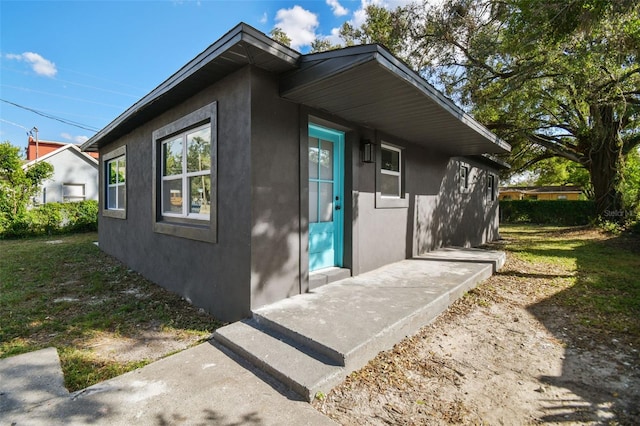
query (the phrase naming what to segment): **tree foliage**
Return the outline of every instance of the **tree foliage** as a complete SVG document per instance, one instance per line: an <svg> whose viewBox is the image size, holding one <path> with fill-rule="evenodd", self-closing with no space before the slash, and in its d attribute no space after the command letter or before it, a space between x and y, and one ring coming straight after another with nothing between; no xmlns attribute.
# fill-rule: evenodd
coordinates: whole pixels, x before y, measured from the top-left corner
<svg viewBox="0 0 640 426"><path fill-rule="evenodd" d="M37 194L43 181L49 178L53 173L53 166L45 162L38 162L25 169L22 168L22 161L19 154L20 149L11 145L8 141L0 143L0 228L24 216L31 197Z"/></svg>

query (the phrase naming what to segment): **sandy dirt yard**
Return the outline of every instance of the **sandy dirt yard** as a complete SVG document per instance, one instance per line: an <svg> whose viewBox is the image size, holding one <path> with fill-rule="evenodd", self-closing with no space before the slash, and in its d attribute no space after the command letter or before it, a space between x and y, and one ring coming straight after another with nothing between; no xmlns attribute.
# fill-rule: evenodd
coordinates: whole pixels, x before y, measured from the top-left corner
<svg viewBox="0 0 640 426"><path fill-rule="evenodd" d="M350 375L343 384L324 397L313 401L317 409L344 425L388 425L486 424L491 425L566 424L640 425L640 357L636 342L616 334L587 332L572 312L553 303L553 295L564 290L565 281L577 272L562 265L541 265L520 260L508 253L507 263L501 271L457 302L432 324L377 357L361 370Z"/></svg>

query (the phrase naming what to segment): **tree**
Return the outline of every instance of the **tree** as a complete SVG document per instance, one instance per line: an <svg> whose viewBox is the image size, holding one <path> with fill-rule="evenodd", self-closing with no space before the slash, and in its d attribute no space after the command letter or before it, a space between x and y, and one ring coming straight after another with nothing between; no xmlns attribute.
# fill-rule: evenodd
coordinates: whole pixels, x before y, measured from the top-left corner
<svg viewBox="0 0 640 426"><path fill-rule="evenodd" d="M274 27L269 33L272 39L290 48L292 39L279 27Z"/></svg>
<svg viewBox="0 0 640 426"><path fill-rule="evenodd" d="M20 148L12 146L8 141L0 143L0 225L8 224L24 216L31 197L37 194L43 181L51 177L53 173L53 166L46 162L37 162L25 169L22 168L22 161L19 154Z"/></svg>
<svg viewBox="0 0 640 426"><path fill-rule="evenodd" d="M406 31L412 41L397 43L391 42L386 46L423 74L426 78L469 111L481 122L513 146L513 151L509 159L515 171L531 169L538 162L554 157L560 157L579 164L589 172L598 214L602 216L608 211L630 208L628 198L622 196L626 158L640 143L640 67L638 60L640 45L640 3L628 0L576 0L569 2L557 2L553 0L446 0L441 4L406 8L397 13L403 20L382 19L378 14L369 18L361 29L350 29L351 39L360 41L384 39L410 23Z"/></svg>

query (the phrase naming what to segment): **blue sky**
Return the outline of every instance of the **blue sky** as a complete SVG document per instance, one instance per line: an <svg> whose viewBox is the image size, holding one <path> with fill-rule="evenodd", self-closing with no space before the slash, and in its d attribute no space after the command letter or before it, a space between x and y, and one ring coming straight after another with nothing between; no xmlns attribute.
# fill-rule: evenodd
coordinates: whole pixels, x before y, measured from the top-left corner
<svg viewBox="0 0 640 426"><path fill-rule="evenodd" d="M207 0L191 1L15 1L0 0L0 119L0 140L25 148L27 143L27 131L37 126L39 140L82 143L241 21L267 33L279 25L292 39L292 46L304 54L315 37L329 37L335 42L336 31L344 21L350 21L357 25L365 20L364 7L372 2L390 8L409 2L405 0L352 0L270 1L251 0L229 1Z"/></svg>

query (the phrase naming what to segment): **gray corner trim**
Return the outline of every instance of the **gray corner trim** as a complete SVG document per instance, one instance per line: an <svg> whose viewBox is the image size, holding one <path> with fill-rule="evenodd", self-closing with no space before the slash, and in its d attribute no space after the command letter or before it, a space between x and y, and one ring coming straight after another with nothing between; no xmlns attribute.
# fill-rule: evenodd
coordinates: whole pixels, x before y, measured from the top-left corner
<svg viewBox="0 0 640 426"><path fill-rule="evenodd" d="M125 208L122 210L115 210L106 208L105 204L106 200L107 181L106 166L107 162L113 159L124 155L126 160L126 144L102 156L102 166L101 173L104 176L103 183L100 187L99 194L102 216L118 219L126 220L127 216L128 202L127 203L128 193L128 178L125 178ZM129 168L129 162L126 161L126 168ZM124 175L128 177L128 170Z"/></svg>
<svg viewBox="0 0 640 426"><path fill-rule="evenodd" d="M217 218L218 210L217 187L218 152L217 147L217 102L213 102L175 121L168 124L154 131L152 135L152 168L153 172L152 187L152 220L154 232L183 238L216 243L217 239ZM157 146L167 137L208 122L211 126L211 172L210 176L211 184L211 205L209 221L198 220L183 218L164 218L161 213L159 194L160 188L158 183L162 178L161 161L160 157L161 151Z"/></svg>

